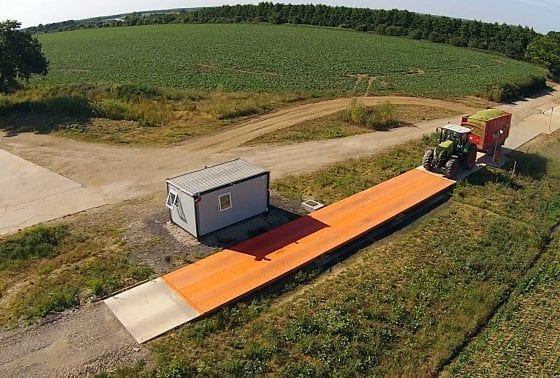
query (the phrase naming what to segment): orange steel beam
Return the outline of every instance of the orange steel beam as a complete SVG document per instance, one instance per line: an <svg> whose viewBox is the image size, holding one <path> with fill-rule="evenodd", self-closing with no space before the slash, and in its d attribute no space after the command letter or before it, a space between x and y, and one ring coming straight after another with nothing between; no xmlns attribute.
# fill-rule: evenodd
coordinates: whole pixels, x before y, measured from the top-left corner
<svg viewBox="0 0 560 378"><path fill-rule="evenodd" d="M163 276L163 280L201 314L210 312L243 296L252 292L310 262L320 256L328 253L354 240L451 187L455 182L420 170L414 169L392 179L267 232Z"/></svg>

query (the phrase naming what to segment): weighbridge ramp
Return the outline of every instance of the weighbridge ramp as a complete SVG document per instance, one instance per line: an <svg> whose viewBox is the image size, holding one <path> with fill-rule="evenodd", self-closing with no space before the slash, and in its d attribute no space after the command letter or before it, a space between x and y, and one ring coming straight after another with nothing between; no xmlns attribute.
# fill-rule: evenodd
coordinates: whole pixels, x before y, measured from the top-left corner
<svg viewBox="0 0 560 378"><path fill-rule="evenodd" d="M288 274L293 271L381 226L450 188L456 182L418 169L414 169L403 174L241 243L151 281L109 298L105 302L121 322L138 342L142 343L180 325L224 306Z"/></svg>

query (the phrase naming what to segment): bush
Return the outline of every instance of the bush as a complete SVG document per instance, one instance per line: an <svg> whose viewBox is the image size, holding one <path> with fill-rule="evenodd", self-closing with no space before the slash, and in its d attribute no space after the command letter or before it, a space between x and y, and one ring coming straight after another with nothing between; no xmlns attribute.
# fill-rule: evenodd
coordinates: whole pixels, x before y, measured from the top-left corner
<svg viewBox="0 0 560 378"><path fill-rule="evenodd" d="M139 122L143 126L159 126L168 124L172 115L165 101L182 99L201 98L197 93L172 91L168 94L157 88L131 85L121 85L113 87L82 84L73 84L64 86L56 86L45 88L34 88L18 92L11 96L0 96L0 115L5 115L17 113L46 112L61 116L88 117L99 117L114 120L127 120Z"/></svg>
<svg viewBox="0 0 560 378"><path fill-rule="evenodd" d="M52 312L59 312L77 305L78 303L78 290L74 287L63 287L61 288L52 288L46 296L27 296L25 299L25 307L30 310L24 317L30 319L37 317L43 317Z"/></svg>
<svg viewBox="0 0 560 378"><path fill-rule="evenodd" d="M398 122L394 117L394 106L388 101L372 107L368 107L354 99L353 99L348 109L342 114L342 120L353 124L377 130L383 130L397 126Z"/></svg>
<svg viewBox="0 0 560 378"><path fill-rule="evenodd" d="M422 39L423 36L422 31L419 30L419 29L415 29L411 31L410 31L408 35L409 38L418 40Z"/></svg>
<svg viewBox="0 0 560 378"><path fill-rule="evenodd" d="M400 36L404 34L404 30L402 27L398 26L390 26L386 28L385 33L387 35L396 36Z"/></svg>
<svg viewBox="0 0 560 378"><path fill-rule="evenodd" d="M91 103L87 98L79 96L59 96L57 97L49 98L43 101L39 106L39 110L43 110L50 113L56 113L69 116L91 116L93 112L91 107Z"/></svg>
<svg viewBox="0 0 560 378"><path fill-rule="evenodd" d="M143 100L148 99L154 100L165 99L165 94L161 89L157 88L130 84L117 85L119 86L114 87L114 94L118 99L130 102Z"/></svg>
<svg viewBox="0 0 560 378"><path fill-rule="evenodd" d="M118 100L109 99L105 99L95 105L95 114L98 116L114 120L122 120L129 119L129 114L128 107L122 102Z"/></svg>
<svg viewBox="0 0 560 378"><path fill-rule="evenodd" d="M544 77L536 76L532 76L522 81L511 82L488 86L485 91L480 96L491 101L500 102L507 102L516 100L533 94L546 88L546 81Z"/></svg>

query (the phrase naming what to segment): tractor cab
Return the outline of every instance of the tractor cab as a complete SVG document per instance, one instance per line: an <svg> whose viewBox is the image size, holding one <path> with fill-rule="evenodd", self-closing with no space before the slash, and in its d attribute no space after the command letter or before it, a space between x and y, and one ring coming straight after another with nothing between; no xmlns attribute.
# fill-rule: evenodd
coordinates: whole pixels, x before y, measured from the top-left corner
<svg viewBox="0 0 560 378"><path fill-rule="evenodd" d="M429 171L433 171L439 167L443 168L445 176L451 178L456 174L460 164L463 169L468 170L472 168L475 164L477 151L476 146L469 141L469 136L472 130L464 126L452 125L448 125L437 129L439 133L439 144L433 149L427 150L423 159L423 167Z"/></svg>
<svg viewBox="0 0 560 378"><path fill-rule="evenodd" d="M456 151L458 150L462 150L469 140L468 138L472 130L464 126L454 125L448 125L444 127L438 128L440 134L439 139L440 144L439 146L443 149L447 150L451 148Z"/></svg>

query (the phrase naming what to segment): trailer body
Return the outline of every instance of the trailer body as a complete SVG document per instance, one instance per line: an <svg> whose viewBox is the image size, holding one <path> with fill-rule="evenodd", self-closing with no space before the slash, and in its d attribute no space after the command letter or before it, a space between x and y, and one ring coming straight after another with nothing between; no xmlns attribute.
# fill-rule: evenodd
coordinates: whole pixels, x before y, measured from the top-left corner
<svg viewBox="0 0 560 378"><path fill-rule="evenodd" d="M469 127L472 131L469 137L469 141L477 146L477 150L492 154L496 149L502 146L509 135L511 124L512 114L498 109L487 108L489 109L480 111L471 115L462 117L461 126Z"/></svg>

